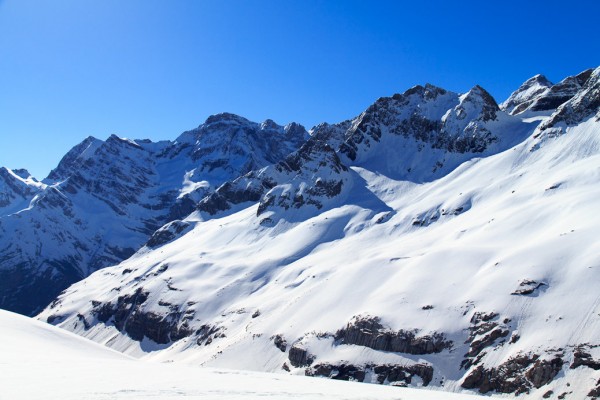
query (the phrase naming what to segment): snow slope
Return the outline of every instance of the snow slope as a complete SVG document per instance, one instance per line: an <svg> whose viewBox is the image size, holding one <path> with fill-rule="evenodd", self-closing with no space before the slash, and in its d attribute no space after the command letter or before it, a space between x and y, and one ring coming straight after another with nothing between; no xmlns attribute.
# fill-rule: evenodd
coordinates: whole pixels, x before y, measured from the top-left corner
<svg viewBox="0 0 600 400"><path fill-rule="evenodd" d="M96 400L107 399L138 399L159 398L164 400L175 399L290 399L413 399L417 400L440 399L475 399L471 396L443 394L442 393L326 380L310 380L306 378L227 370L192 367L183 365L151 363L133 359L65 331L26 317L0 310L0 400L24 399Z"/></svg>
<svg viewBox="0 0 600 400"><path fill-rule="evenodd" d="M418 88L379 103L410 102L413 94L431 100L428 90L457 100L413 119L394 106L382 113L365 112L352 122L317 127L312 140L326 141L350 167L344 174L352 184L325 208L285 206L260 211L270 191L283 189L298 176L318 179L309 162L270 188L253 199L211 216L200 208L178 223L183 228L155 246L145 247L119 265L101 270L68 289L38 317L133 356L145 359L345 379L448 390L529 394L532 398L553 397L581 399L600 393L600 246L600 151L599 96L600 68L595 69L575 94L547 116L507 116L479 89L455 98L434 88ZM422 146L424 155L413 159L413 146L404 150L416 169L407 173L394 167L406 161L394 144L405 143L417 130L393 133L389 126L403 127L406 120L438 127L424 138L411 137L412 143ZM450 159L439 176L431 170L431 160ZM468 103L474 104L470 122L450 117L471 114Z"/></svg>

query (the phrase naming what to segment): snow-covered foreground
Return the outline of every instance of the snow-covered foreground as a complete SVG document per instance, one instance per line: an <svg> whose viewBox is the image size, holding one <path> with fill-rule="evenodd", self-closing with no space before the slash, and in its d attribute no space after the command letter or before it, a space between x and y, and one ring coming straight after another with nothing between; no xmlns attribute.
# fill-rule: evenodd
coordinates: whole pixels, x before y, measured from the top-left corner
<svg viewBox="0 0 600 400"><path fill-rule="evenodd" d="M193 367L180 364L162 364L136 360L53 326L15 314L0 310L0 400L27 399L91 399L144 399L155 398L163 400L187 398L210 399L325 399L475 399L476 397L438 392L302 377Z"/></svg>

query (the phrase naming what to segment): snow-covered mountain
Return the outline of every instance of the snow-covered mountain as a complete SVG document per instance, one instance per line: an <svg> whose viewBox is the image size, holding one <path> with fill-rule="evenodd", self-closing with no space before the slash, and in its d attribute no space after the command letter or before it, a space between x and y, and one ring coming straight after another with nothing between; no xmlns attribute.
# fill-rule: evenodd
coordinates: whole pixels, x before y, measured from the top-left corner
<svg viewBox="0 0 600 400"><path fill-rule="evenodd" d="M2 357L0 372L2 379L0 399L36 400L41 399L75 400L136 399L158 398L162 400L190 399L217 400L298 399L302 400L335 399L373 400L407 398L418 400L452 399L457 400L475 400L480 397L410 389L403 389L321 379L308 382L309 378L219 369L212 369L181 365L153 363L136 360L60 329L23 316L0 310L0 353Z"/></svg>
<svg viewBox="0 0 600 400"><path fill-rule="evenodd" d="M122 224L134 234L110 235L110 245L136 253L115 266L102 269L68 288L43 311L39 318L136 357L223 367L457 391L527 394L533 398L600 398L600 244L597 240L600 224L600 67L553 84L539 75L527 81L500 105L479 85L461 95L428 84L379 100L355 118L336 124L319 124L307 133L297 125L254 124L234 115L220 114L173 142L152 143L113 138L101 143L89 139L41 184L26 212L53 216L37 203L49 195L46 205L68 200L75 211L85 203L76 197L82 192L123 219L93 218L89 208L73 212L91 234L104 221ZM90 172L100 170L92 179L73 178L90 163L86 149L95 148ZM271 127L272 145L251 144ZM0 230L17 216L22 212L0 219ZM135 235L137 247L126 243Z"/></svg>
<svg viewBox="0 0 600 400"><path fill-rule="evenodd" d="M564 103L580 92L581 88L587 83L594 69L588 69L575 76L568 77L555 85L542 75L537 75L529 79L504 102L499 107L512 115L522 114L526 111L542 113L551 113Z"/></svg>
<svg viewBox="0 0 600 400"><path fill-rule="evenodd" d="M260 125L231 114L220 114L211 117L196 129L184 133L174 141L154 143L147 140L132 140L111 136L105 141L89 137L66 154L59 164L41 184L24 171L0 169L0 307L26 314L38 312L64 289L95 271L126 259L142 246L156 229L175 218L187 215L204 195L224 182L247 172L273 163L301 146L308 136L304 128L295 123L282 127L269 120Z"/></svg>

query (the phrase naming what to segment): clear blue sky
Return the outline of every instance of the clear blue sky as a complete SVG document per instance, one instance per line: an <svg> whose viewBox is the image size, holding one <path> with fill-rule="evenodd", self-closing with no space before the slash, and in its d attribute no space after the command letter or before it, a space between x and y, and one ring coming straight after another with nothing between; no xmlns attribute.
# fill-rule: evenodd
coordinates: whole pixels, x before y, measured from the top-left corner
<svg viewBox="0 0 600 400"><path fill-rule="evenodd" d="M103 140L111 134L132 138L173 139L181 132L198 126L211 114L229 111L259 122L269 117L282 124L297 120L308 128L319 122L337 122L357 115L377 98L401 92L414 85L429 82L453 91L464 92L477 83L487 89L500 103L527 78L542 72L553 82L600 64L599 1L581 1L350 1L277 0L269 1L134 0L68 1L0 0L0 164L11 168L26 167L40 180L56 165L64 153L90 134Z"/></svg>

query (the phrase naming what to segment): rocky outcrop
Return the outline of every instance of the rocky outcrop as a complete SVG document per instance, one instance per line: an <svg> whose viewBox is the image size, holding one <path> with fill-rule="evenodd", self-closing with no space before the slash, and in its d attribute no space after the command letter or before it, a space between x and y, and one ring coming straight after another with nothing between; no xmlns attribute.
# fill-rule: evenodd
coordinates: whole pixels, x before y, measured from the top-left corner
<svg viewBox="0 0 600 400"><path fill-rule="evenodd" d="M165 225L152 234L152 235L146 244L146 246L151 247L157 247L172 241L177 238L181 236L186 232L190 230L193 225L188 222L179 220L175 220Z"/></svg>
<svg viewBox="0 0 600 400"><path fill-rule="evenodd" d="M87 160L93 157L95 152L104 142L91 136L89 136L80 143L67 152L63 157L56 168L52 170L46 179L49 182L58 182L67 178L76 173L78 169L82 168Z"/></svg>
<svg viewBox="0 0 600 400"><path fill-rule="evenodd" d="M250 202L258 202L266 191L278 184L270 177L264 171L251 171L244 175L222 185L214 192L204 198L198 203L196 208L200 211L208 213L210 215L214 215L219 212L229 210L235 205Z"/></svg>
<svg viewBox="0 0 600 400"><path fill-rule="evenodd" d="M222 185L212 194L203 199L198 205L197 209L211 215L231 209L235 205L247 202L258 202L257 217L268 211L298 209L306 205L319 209L329 200L341 194L343 187L348 185L349 177L349 170L341 161L333 149L326 143L314 137L306 142L299 150L290 154L278 163L256 171L252 171L245 175Z"/></svg>
<svg viewBox="0 0 600 400"><path fill-rule="evenodd" d="M477 365L484 354L483 350L494 345L498 339L507 337L511 331L507 325L511 320L506 319L501 322L498 319L498 314L493 312L486 313L484 312L475 312L470 321L469 335L465 343L469 345L469 349L460 367L468 370L473 365Z"/></svg>
<svg viewBox="0 0 600 400"><path fill-rule="evenodd" d="M590 400L596 400L600 398L600 379L599 379L596 384L596 387L591 390L591 391L586 395L592 399Z"/></svg>
<svg viewBox="0 0 600 400"><path fill-rule="evenodd" d="M538 99L542 97L548 93L553 85L545 76L538 74L524 82L517 90L513 92L507 100L500 105L500 109L501 109L512 115L516 115L523 112L529 107Z"/></svg>
<svg viewBox="0 0 600 400"><path fill-rule="evenodd" d="M145 310L144 304L148 299L150 293L139 287L132 295L119 296L116 301L107 303L95 302L92 312L100 322L113 324L118 330L127 334L132 340L142 341L145 337L159 344L166 344L191 335L194 331L189 325L189 321L193 316L193 311L180 312L177 306L169 306L168 311L161 313Z"/></svg>
<svg viewBox="0 0 600 400"><path fill-rule="evenodd" d="M496 367L486 368L480 365L473 369L463 380L462 387L469 389L478 389L480 393L487 393L491 391L495 391L501 393L513 393L517 394L528 393L532 387L539 388L551 382L561 369L564 362L559 356L548 360L544 359L540 359L538 355L522 354L511 358L505 362Z"/></svg>
<svg viewBox="0 0 600 400"><path fill-rule="evenodd" d="M527 279L520 282L519 286L516 290L511 293L511 295L535 295L539 294L540 290L548 287L548 284L544 282L539 282L532 280Z"/></svg>
<svg viewBox="0 0 600 400"><path fill-rule="evenodd" d="M338 151L354 162L366 156L386 134L391 134L416 139L436 149L442 149L449 152L466 153L482 153L490 144L500 140L486 126L487 122L496 120L499 108L492 96L480 86L476 86L464 95L460 96L437 87L428 84L424 86L415 86L404 93L379 99L363 113L353 120L345 135L345 139Z"/></svg>
<svg viewBox="0 0 600 400"><path fill-rule="evenodd" d="M568 77L556 84L553 84L542 75L538 75L528 80L503 103L500 108L513 115L521 114L526 111L541 112L552 112L571 99L582 89L591 75L593 70L589 69L575 76Z"/></svg>
<svg viewBox="0 0 600 400"><path fill-rule="evenodd" d="M280 334L278 334L271 337L271 340L272 338L274 344L280 351L285 353L287 349L287 342L284 337Z"/></svg>
<svg viewBox="0 0 600 400"><path fill-rule="evenodd" d="M322 363L317 364L306 369L305 375L310 376L315 376L326 377L331 379L364 382L367 375L371 375L375 378L372 382L380 384L389 384L399 386L407 386L414 382L415 377L419 377L422 382L422 386L428 386L431 382L433 378L433 367L429 365L419 363L410 365L380 364L354 365L342 362L338 364Z"/></svg>
<svg viewBox="0 0 600 400"><path fill-rule="evenodd" d="M289 351L288 357L292 366L297 367L303 367L311 365L315 359L315 356L310 353L307 349L298 344L293 344Z"/></svg>
<svg viewBox="0 0 600 400"><path fill-rule="evenodd" d="M346 327L336 331L335 338L338 344L349 344L363 346L377 350L420 355L438 353L444 350L452 347L452 342L446 339L443 334L435 333L427 335L418 336L418 331L411 331L401 330L395 331L382 325L378 317L368 317L356 316Z"/></svg>
<svg viewBox="0 0 600 400"><path fill-rule="evenodd" d="M590 353L590 345L581 345L576 347L573 355L573 361L569 368L575 369L582 366L596 370L600 370L600 360L594 359Z"/></svg>
<svg viewBox="0 0 600 400"><path fill-rule="evenodd" d="M349 170L341 161L333 149L325 143L315 139L307 141L300 149L275 166L276 175L286 177L286 179L278 179L278 185L270 189L261 199L257 211L257 215L261 215L266 211L276 209L287 210L291 208L298 209L306 205L321 209L327 201L334 198L342 193L343 188L349 184Z"/></svg>
<svg viewBox="0 0 600 400"><path fill-rule="evenodd" d="M224 332L225 328L221 326L210 325L208 324L204 324L194 333L197 335L196 339L196 343L199 345L209 346L208 345L212 344L213 340L220 338L225 338L226 336Z"/></svg>
<svg viewBox="0 0 600 400"><path fill-rule="evenodd" d="M18 211L27 206L33 200L34 196L43 190L45 185L39 182L24 169L18 170L10 170L0 166L0 215Z"/></svg>
<svg viewBox="0 0 600 400"><path fill-rule="evenodd" d="M570 126L578 124L590 117L594 116L598 119L600 111L600 67L596 68L597 69L585 71L573 79L577 84L582 83L577 88L577 92L567 101L562 104L552 116L541 124L538 129L541 132L552 128L563 129L559 125Z"/></svg>
<svg viewBox="0 0 600 400"><path fill-rule="evenodd" d="M307 376L311 376L324 377L336 380L354 381L363 382L366 375L365 368L362 367L344 363L334 365L327 363L320 363L306 369L305 374Z"/></svg>

